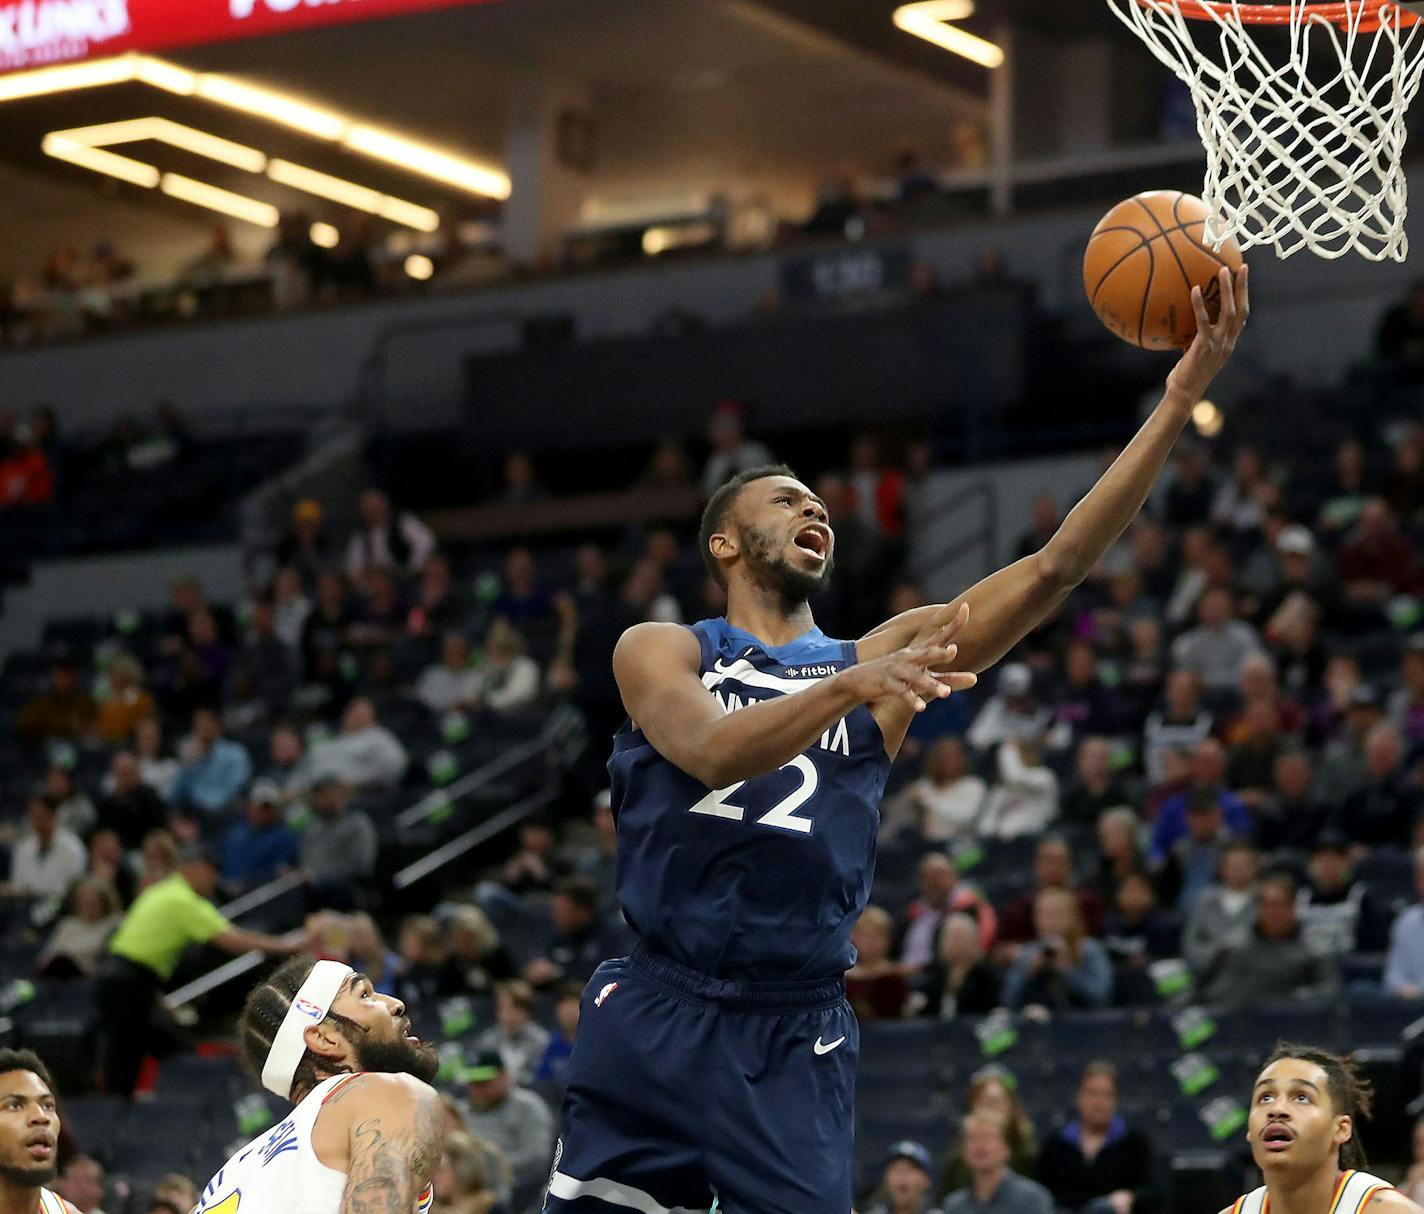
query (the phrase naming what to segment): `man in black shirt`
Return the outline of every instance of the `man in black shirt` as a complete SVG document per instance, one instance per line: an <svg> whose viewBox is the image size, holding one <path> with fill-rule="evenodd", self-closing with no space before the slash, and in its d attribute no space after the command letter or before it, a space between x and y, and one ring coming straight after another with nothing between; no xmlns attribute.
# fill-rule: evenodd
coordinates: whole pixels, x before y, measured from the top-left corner
<svg viewBox="0 0 1424 1214"><path fill-rule="evenodd" d="M1095 1061L1086 1066L1077 1096L1078 1117L1047 1141L1040 1157L1038 1179L1049 1190L1059 1208L1091 1214L1150 1214L1161 1206L1151 1142L1141 1131L1128 1126L1117 1112L1118 1088L1116 1067L1108 1061Z"/></svg>

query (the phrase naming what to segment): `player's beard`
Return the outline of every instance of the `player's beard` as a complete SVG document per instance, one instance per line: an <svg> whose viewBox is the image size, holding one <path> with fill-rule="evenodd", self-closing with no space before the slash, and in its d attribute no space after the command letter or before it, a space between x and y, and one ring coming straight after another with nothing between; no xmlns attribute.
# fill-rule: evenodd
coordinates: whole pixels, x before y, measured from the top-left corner
<svg viewBox="0 0 1424 1214"><path fill-rule="evenodd" d="M439 1058L434 1047L424 1043L415 1044L405 1038L389 1041L372 1041L366 1037L356 1042L356 1069L363 1072L408 1074L428 1083L433 1080L439 1069Z"/></svg>
<svg viewBox="0 0 1424 1214"><path fill-rule="evenodd" d="M57 1164L51 1163L47 1165L25 1167L12 1164L0 1164L0 1177L10 1184L19 1188L37 1188L51 1184L58 1175Z"/></svg>
<svg viewBox="0 0 1424 1214"><path fill-rule="evenodd" d="M769 531L743 523L739 529L748 566L757 580L776 597L783 610L788 613L804 604L812 595L824 589L829 582L834 566L833 554L829 550L823 564L815 571L802 570L792 565L779 550L784 541Z"/></svg>

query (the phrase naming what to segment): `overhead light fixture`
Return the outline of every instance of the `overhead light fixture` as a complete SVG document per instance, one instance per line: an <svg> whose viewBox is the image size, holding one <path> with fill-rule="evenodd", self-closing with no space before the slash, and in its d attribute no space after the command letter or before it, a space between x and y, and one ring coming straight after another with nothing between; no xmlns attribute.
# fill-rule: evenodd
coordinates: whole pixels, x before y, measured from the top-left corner
<svg viewBox="0 0 1424 1214"><path fill-rule="evenodd" d="M192 95L197 89L199 74L170 62L149 56L137 56L134 78L148 85L179 95Z"/></svg>
<svg viewBox="0 0 1424 1214"><path fill-rule="evenodd" d="M178 95L192 95L250 116L288 127L406 171L476 195L506 200L513 188L507 173L385 129L354 123L349 116L319 107L293 96L221 74L196 72L155 57L132 52L111 58L20 72L0 77L0 102L111 84L138 82ZM257 173L257 151L175 123L168 130L167 142ZM384 194L375 214L421 231L434 231L440 226L437 212Z"/></svg>
<svg viewBox="0 0 1424 1214"><path fill-rule="evenodd" d="M420 281L430 280L434 273L434 265L429 257L419 254L412 254L405 259L404 266L405 273L411 278Z"/></svg>
<svg viewBox="0 0 1424 1214"><path fill-rule="evenodd" d="M1003 64L1005 56L1001 47L947 23L967 19L975 10L974 0L916 0L916 2L904 4L893 11L892 19L897 28L928 41L950 52L970 60L986 68L995 69Z"/></svg>
<svg viewBox="0 0 1424 1214"><path fill-rule="evenodd" d="M153 188L159 185L160 173L155 167L129 158L65 138L61 133L51 133L42 140L42 150L48 155L86 169L120 179L143 188Z"/></svg>
<svg viewBox="0 0 1424 1214"><path fill-rule="evenodd" d="M337 247L340 241L340 232L334 226L324 222L315 222L310 226L309 235L312 242L319 247L329 249Z"/></svg>
<svg viewBox="0 0 1424 1214"><path fill-rule="evenodd" d="M38 69L0 77L0 101L12 100L126 82L135 78L137 55L119 57Z"/></svg>
<svg viewBox="0 0 1424 1214"><path fill-rule="evenodd" d="M261 172L267 164L267 157L261 151L164 118L151 117L107 123L55 132L59 136L93 147L150 140L165 143L249 172Z"/></svg>
<svg viewBox="0 0 1424 1214"><path fill-rule="evenodd" d="M203 73L198 78L196 91L199 96L230 108L288 126L318 138L333 141L339 138L348 125L347 120L341 116L308 104L288 95L217 74Z"/></svg>
<svg viewBox="0 0 1424 1214"><path fill-rule="evenodd" d="M169 196L267 228L275 228L279 221L279 213L276 207L258 200L198 181L179 174L164 173L160 182L160 190Z"/></svg>
<svg viewBox="0 0 1424 1214"><path fill-rule="evenodd" d="M380 192L282 159L274 159L267 164L267 174L273 181L357 209L375 214L383 197Z"/></svg>
<svg viewBox="0 0 1424 1214"><path fill-rule="evenodd" d="M504 173L438 150L424 144L378 128L356 125L347 131L342 142L346 147L441 182L482 196L507 199L511 191L510 178Z"/></svg>
<svg viewBox="0 0 1424 1214"><path fill-rule="evenodd" d="M389 220L422 231L435 231L439 225L439 215L428 208L383 194L376 190L281 159L274 159L267 164L267 175L276 182Z"/></svg>
<svg viewBox="0 0 1424 1214"><path fill-rule="evenodd" d="M392 197L386 196L383 201L379 214L388 221L429 233L435 232L440 227L440 215L432 209Z"/></svg>

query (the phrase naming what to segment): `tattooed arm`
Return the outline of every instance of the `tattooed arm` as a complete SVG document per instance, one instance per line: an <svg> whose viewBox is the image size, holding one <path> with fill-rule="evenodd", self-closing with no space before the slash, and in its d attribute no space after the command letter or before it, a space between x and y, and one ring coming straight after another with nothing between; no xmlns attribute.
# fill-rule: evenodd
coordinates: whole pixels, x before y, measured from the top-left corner
<svg viewBox="0 0 1424 1214"><path fill-rule="evenodd" d="M441 1156L443 1141L443 1110L437 1095L429 1086L404 1074L367 1074L340 1089L324 1109L313 1135L314 1147L323 1130L328 1134L339 1129L338 1124L321 1125L329 1117L345 1126L345 1171L348 1175L339 1214L413 1214L418 1197L431 1180Z"/></svg>

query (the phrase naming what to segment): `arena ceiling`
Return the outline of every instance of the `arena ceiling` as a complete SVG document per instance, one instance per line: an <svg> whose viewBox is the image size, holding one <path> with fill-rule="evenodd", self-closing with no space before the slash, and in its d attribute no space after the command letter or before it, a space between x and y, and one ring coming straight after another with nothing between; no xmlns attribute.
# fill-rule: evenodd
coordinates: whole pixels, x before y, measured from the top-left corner
<svg viewBox="0 0 1424 1214"><path fill-rule="evenodd" d="M892 0L501 0L383 20L161 53L161 60L190 71L230 75L453 152L475 164L500 167L513 99L535 79L582 98L596 126L596 155L589 178L594 194L616 198L641 191L704 191L729 182L744 190L760 190L784 210L808 206L818 183L844 169L884 174L899 147L917 147L929 162L948 160L956 124L984 114L989 72L906 34L891 25ZM470 201L463 191L233 110L132 82L0 103L0 173L19 222L42 244L45 225L70 225L92 205L92 230L124 244L135 215L147 239L166 227L195 239L214 217L163 193L123 184L43 153L45 135L153 116L361 186L442 214ZM285 184L160 139L117 148L167 174L198 179L283 209L294 204ZM988 34L1003 17L1062 26L1064 10L1098 10L1080 0L983 0L968 28Z"/></svg>

